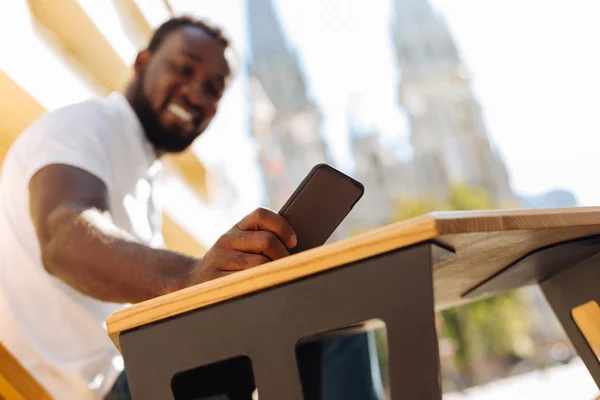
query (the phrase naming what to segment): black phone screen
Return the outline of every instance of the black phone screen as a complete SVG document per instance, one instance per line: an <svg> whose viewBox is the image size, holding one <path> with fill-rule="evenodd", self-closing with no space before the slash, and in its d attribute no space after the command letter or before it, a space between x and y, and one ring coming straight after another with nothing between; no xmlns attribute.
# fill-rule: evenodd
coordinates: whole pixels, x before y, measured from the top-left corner
<svg viewBox="0 0 600 400"><path fill-rule="evenodd" d="M313 168L279 212L289 222L296 233L298 241L296 247L289 251L293 254L319 246L324 244L362 196L365 188L359 182L326 164L319 164Z"/></svg>

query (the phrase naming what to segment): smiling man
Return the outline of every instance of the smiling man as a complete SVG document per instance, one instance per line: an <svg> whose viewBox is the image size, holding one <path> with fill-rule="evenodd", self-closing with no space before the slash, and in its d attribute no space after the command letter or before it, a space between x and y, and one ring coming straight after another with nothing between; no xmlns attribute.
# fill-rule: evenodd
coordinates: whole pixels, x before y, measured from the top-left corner
<svg viewBox="0 0 600 400"><path fill-rule="evenodd" d="M216 113L222 96L232 76L233 64L229 42L218 28L193 18L181 17L167 21L154 34L147 48L138 54L134 65L135 74L124 95L119 93L73 105L43 115L15 141L4 162L0 190L0 340L47 390L57 399L129 399L126 377L119 367L117 351L110 341L103 325L108 316L121 307L262 264L288 255L288 249L296 245L295 233L285 219L270 210L259 209L249 214L218 239L202 260L163 250L160 206L155 199L160 155L184 151L206 129ZM235 376L224 376L225 385L236 387ZM206 383L219 383L218 377Z"/></svg>

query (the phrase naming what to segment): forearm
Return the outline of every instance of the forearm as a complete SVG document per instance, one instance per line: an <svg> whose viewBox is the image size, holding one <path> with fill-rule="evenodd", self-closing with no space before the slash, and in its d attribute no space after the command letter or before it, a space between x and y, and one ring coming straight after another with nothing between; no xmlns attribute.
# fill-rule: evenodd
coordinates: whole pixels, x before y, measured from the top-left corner
<svg viewBox="0 0 600 400"><path fill-rule="evenodd" d="M134 241L132 237L115 226L110 219L97 210L78 210L71 208L56 211L50 220L46 240L41 242L42 258L45 267L50 273L84 294L103 301L125 303L134 303L179 289L185 286L190 273L199 260L168 251L153 249Z"/></svg>

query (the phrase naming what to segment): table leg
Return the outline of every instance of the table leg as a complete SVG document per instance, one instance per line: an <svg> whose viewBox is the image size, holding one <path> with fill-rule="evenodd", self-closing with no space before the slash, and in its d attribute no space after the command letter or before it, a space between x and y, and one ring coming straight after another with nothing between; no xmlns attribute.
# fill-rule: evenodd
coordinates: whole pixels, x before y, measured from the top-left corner
<svg viewBox="0 0 600 400"><path fill-rule="evenodd" d="M256 378L256 383L258 390L259 399L278 399L303 400L302 388L300 380L293 342L282 346L278 343L270 342L271 345L266 347L261 351L256 352L253 358L253 362Z"/></svg>
<svg viewBox="0 0 600 400"><path fill-rule="evenodd" d="M413 269L415 290L421 293L419 301L412 302L410 314L395 318L389 317L385 319L386 323L389 353L389 372L393 398L420 399L441 399L439 373L431 373L439 369L439 356L435 326L430 322L435 320L432 287L426 284L428 271L424 268L418 269ZM429 281L432 273L429 269ZM422 375L414 372L423 371ZM422 275L418 280L417 274ZM421 342L420 346L414 345Z"/></svg>
<svg viewBox="0 0 600 400"><path fill-rule="evenodd" d="M389 350L391 391L393 399L412 399L437 400L441 398L439 379L439 360L434 318L432 276L431 265L433 244L425 243L364 260L276 287L184 314L121 334L120 339L134 399L174 398L171 393L171 378L174 374L207 365L241 355L246 355L250 358L261 400L302 399L302 388L295 356L295 346L308 337L373 319L381 319L387 325Z"/></svg>
<svg viewBox="0 0 600 400"><path fill-rule="evenodd" d="M540 283L540 287L571 341L600 389L600 367L599 358L593 350L575 321L572 313L573 309L590 301L600 304L600 257L593 257L565 270ZM599 323L595 322L596 329L600 329Z"/></svg>

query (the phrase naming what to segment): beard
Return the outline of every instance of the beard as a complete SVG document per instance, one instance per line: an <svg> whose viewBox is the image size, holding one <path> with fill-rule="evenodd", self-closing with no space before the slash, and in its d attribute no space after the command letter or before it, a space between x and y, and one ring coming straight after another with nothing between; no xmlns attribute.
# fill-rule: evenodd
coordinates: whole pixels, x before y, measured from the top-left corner
<svg viewBox="0 0 600 400"><path fill-rule="evenodd" d="M147 139L153 146L157 153L179 153L185 150L192 144L196 137L182 138L175 129L167 129L160 124L159 112L155 111L144 92L145 71L143 71L139 78L133 84L133 89L131 99L131 104L137 115L140 121ZM163 110L171 97L169 96L166 102L161 107Z"/></svg>

